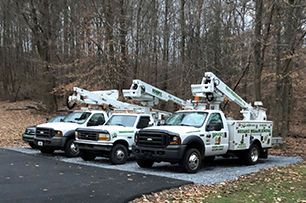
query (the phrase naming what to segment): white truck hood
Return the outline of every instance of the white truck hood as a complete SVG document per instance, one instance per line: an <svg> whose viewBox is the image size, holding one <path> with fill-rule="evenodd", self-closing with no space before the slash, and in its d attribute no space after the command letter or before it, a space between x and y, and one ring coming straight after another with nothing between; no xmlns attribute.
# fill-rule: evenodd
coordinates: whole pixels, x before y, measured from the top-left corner
<svg viewBox="0 0 306 203"><path fill-rule="evenodd" d="M195 127L189 126L154 126L150 127L144 129L146 130L165 130L176 133L180 135L185 134L190 134L200 132L200 129Z"/></svg>
<svg viewBox="0 0 306 203"><path fill-rule="evenodd" d="M101 126L96 126L88 128L82 128L85 129L90 129L105 130L109 132L110 134L115 133L133 133L135 132L135 128L133 127L118 126L114 125L105 125Z"/></svg>
<svg viewBox="0 0 306 203"><path fill-rule="evenodd" d="M37 126L37 127L48 128L53 128L51 129L62 131L63 133L64 134L69 131L77 129L79 127L81 127L81 125L76 123L57 122L55 123L46 123L38 125Z"/></svg>

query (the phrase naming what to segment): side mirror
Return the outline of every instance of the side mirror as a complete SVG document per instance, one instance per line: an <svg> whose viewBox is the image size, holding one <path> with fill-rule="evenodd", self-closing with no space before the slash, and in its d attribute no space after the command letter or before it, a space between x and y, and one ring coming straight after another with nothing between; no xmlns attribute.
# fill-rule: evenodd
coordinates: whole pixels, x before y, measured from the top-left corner
<svg viewBox="0 0 306 203"><path fill-rule="evenodd" d="M49 120L49 118L47 117L45 119L47 123Z"/></svg>
<svg viewBox="0 0 306 203"><path fill-rule="evenodd" d="M222 128L222 123L211 123L206 126L206 131L220 131Z"/></svg>
<svg viewBox="0 0 306 203"><path fill-rule="evenodd" d="M155 125L153 124L155 123L150 121L148 124L148 127Z"/></svg>
<svg viewBox="0 0 306 203"><path fill-rule="evenodd" d="M60 122L64 122L64 119L62 118L61 117Z"/></svg>

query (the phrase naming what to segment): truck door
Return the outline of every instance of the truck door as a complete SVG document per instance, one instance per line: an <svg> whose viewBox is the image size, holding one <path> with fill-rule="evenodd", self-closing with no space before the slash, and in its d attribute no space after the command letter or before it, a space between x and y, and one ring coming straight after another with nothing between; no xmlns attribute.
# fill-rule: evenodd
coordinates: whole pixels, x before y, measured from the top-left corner
<svg viewBox="0 0 306 203"><path fill-rule="evenodd" d="M225 129L224 123L223 121L220 113L211 113L209 117L205 127L205 131L206 131L205 135L206 155L216 155L225 154L228 148L228 137L227 132Z"/></svg>

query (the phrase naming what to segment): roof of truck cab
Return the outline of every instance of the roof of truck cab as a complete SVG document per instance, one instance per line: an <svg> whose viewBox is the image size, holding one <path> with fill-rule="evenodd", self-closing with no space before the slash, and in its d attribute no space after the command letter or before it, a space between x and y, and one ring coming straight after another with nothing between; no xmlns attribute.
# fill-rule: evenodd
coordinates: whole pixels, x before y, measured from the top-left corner
<svg viewBox="0 0 306 203"><path fill-rule="evenodd" d="M89 109L85 110L86 109L82 110L76 110L72 112L84 112L97 113L106 113L106 111L100 110L93 110Z"/></svg>
<svg viewBox="0 0 306 203"><path fill-rule="evenodd" d="M190 110L180 110L175 112L202 112L213 113L218 112L218 113L223 111L219 110L213 110L209 109L205 110L200 110L192 109Z"/></svg>
<svg viewBox="0 0 306 203"><path fill-rule="evenodd" d="M123 115L138 116L151 116L151 114L145 113L131 113L127 112L129 113L112 113L112 115Z"/></svg>

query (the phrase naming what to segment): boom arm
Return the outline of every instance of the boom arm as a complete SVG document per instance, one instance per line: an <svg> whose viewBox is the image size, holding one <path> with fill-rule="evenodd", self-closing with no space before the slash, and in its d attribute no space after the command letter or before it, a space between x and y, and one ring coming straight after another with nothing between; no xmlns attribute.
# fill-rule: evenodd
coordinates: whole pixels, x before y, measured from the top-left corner
<svg viewBox="0 0 306 203"><path fill-rule="evenodd" d="M152 107L153 106L158 104L160 99L161 100L166 101L166 102L171 101L179 105L184 107L188 107L192 104L188 102L164 91L151 85L140 80L133 80L133 82L129 90L123 90L123 94L125 98L133 99L136 100L140 101L143 105Z"/></svg>
<svg viewBox="0 0 306 203"><path fill-rule="evenodd" d="M228 99L234 102L239 105L242 109L241 113L243 114L245 120L266 120L266 114L264 109L260 107L263 104L260 102L255 102L256 107L255 108L250 104L245 101L238 95L220 79L217 76L210 72L206 72L202 80L201 84L195 84L191 85L193 96L205 97L210 103L212 108L219 109L220 103L224 100L224 96L228 97Z"/></svg>
<svg viewBox="0 0 306 203"><path fill-rule="evenodd" d="M122 110L133 110L138 109L143 107L123 102L117 100L119 95L119 94L118 90L114 90L96 91L89 91L81 88L75 87L74 88L74 94L70 96L69 96L67 104L68 108L72 108L77 104L83 104L100 105L107 104L105 105L110 105L117 109Z"/></svg>

